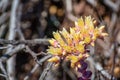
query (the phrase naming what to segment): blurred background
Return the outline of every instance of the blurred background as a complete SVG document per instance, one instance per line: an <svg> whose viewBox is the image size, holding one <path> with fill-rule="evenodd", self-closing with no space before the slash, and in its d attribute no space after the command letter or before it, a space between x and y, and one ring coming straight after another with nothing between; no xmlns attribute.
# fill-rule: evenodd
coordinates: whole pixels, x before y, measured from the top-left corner
<svg viewBox="0 0 120 80"><path fill-rule="evenodd" d="M109 75L114 75L112 76L116 78L116 80L120 80L120 0L0 0L0 39L10 39L11 41L10 34L10 29L14 28L14 38L15 40L19 40L21 39L15 31L18 29L20 29L23 35L26 40L37 39L45 39L54 37L52 35L53 31L61 30L64 26L68 31L70 27L74 27L74 21L81 17L89 16L89 15L93 17L96 21L95 27L96 26L105 25L105 30L109 35L110 36L104 38L104 40L97 40L95 46L95 48L91 47L90 49L90 53L91 57L94 61L95 63L99 63L101 65L102 69L95 69L91 61L90 62L88 58L89 66L93 72L92 80L114 80L110 78L108 78L100 71L102 70L106 71ZM23 50L22 50L18 52L18 53L12 62L13 63L17 62L14 65L6 63L3 65L7 66L8 65L14 67L14 69L11 74L14 78L10 80L26 80L24 79L26 75L30 75L28 80L39 80L39 78L43 70L46 66L46 62L41 66L35 70L33 74L29 74L29 73L35 65L36 63L32 57L32 56L28 54ZM55 75L52 77L50 77L50 74L43 80L73 80L68 75L66 79L61 79L60 71L57 69L53 69L59 71L54 72L54 70L51 74ZM41 51L46 52L47 45L39 44L37 45L30 46L31 50L35 52L36 53L40 53ZM6 50L0 50L0 57L4 54ZM0 77L0 80L7 80L3 77ZM39 58L43 57L44 56L39 56ZM1 47L4 44L0 44Z"/></svg>

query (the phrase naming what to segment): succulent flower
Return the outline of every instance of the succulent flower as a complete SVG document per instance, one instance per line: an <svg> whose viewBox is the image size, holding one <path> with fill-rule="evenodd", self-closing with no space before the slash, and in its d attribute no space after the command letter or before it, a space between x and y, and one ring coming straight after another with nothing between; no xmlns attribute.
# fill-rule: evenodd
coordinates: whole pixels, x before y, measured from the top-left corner
<svg viewBox="0 0 120 80"><path fill-rule="evenodd" d="M64 27L62 31L53 32L54 39L50 39L49 41L51 45L51 47L50 45L48 50L47 48L47 52L53 55L54 56L47 61L53 62L57 65L59 65L59 64L61 60L64 61L70 61L71 63L71 67L76 69L76 67L79 72L81 72L82 70L83 75L83 80L86 80L90 77L92 73L90 71L86 71L88 65L83 61L89 56L88 51L89 50L85 48L89 45L94 46L94 43L97 38L100 38L108 35L108 34L103 32L104 26L96 27L94 27L94 21L89 15L87 18L86 16L84 20L82 17L76 21L75 22L75 27L71 28L70 27L70 31L67 31ZM82 78L80 79L77 80L82 80ZM86 77L88 78L85 78Z"/></svg>

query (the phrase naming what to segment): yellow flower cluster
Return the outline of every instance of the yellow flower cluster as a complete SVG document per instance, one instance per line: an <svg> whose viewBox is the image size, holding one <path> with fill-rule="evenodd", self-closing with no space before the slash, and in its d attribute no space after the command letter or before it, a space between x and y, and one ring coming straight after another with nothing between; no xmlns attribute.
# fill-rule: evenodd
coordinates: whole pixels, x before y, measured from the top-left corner
<svg viewBox="0 0 120 80"><path fill-rule="evenodd" d="M80 66L80 62L79 61L83 59L85 59L89 56L86 49L86 46L90 45L94 46L94 43L97 38L102 37L108 35L107 33L103 33L104 26L102 26L98 28L99 27L94 27L94 23L93 19L90 16L86 17L85 17L84 21L82 17L76 21L75 22L75 27L72 28L71 27L69 33L66 29L62 28L64 29L61 31L53 32L54 39L50 39L49 41L51 45L51 47L50 45L48 50L47 48L47 52L52 54L54 56L48 60L48 61L56 63L56 65L58 65L60 61L60 60L64 60L68 61L67 60L71 61L71 67L76 67Z"/></svg>

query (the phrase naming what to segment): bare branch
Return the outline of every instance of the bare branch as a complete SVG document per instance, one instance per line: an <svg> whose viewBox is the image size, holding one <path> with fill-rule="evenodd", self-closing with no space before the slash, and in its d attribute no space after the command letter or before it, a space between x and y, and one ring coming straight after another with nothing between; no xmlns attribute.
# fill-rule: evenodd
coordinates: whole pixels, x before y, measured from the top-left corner
<svg viewBox="0 0 120 80"><path fill-rule="evenodd" d="M0 61L5 62L11 57L17 53L18 52L24 49L25 47L25 45L19 45L17 46L10 51L2 55L4 56L0 57Z"/></svg>
<svg viewBox="0 0 120 80"><path fill-rule="evenodd" d="M8 40L0 39L0 44L9 44L16 45L20 44L33 45L40 44L49 45L49 44L48 40L50 39L40 39L26 40Z"/></svg>
<svg viewBox="0 0 120 80"><path fill-rule="evenodd" d="M3 36L4 32L7 27L7 26L8 25L4 24L0 26L0 38Z"/></svg>
<svg viewBox="0 0 120 80"><path fill-rule="evenodd" d="M50 58L51 56L52 55L48 55L44 57L38 61L39 64L36 63L34 67L30 72L24 79L24 80L28 80L30 76L34 73L39 66L43 64L43 62L44 62Z"/></svg>
<svg viewBox="0 0 120 80"><path fill-rule="evenodd" d="M66 15L68 19L70 19L72 21L76 21L77 20L77 16L76 18L72 13L72 0L65 0L66 9L67 13L67 15Z"/></svg>
<svg viewBox="0 0 120 80"><path fill-rule="evenodd" d="M0 8L2 11L6 11L5 10L7 7L10 1L6 0L1 0L0 3Z"/></svg>
<svg viewBox="0 0 120 80"><path fill-rule="evenodd" d="M44 80L46 76L53 64L54 63L48 63L46 67L42 73L39 79L40 80Z"/></svg>
<svg viewBox="0 0 120 80"><path fill-rule="evenodd" d="M91 64L95 67L96 70L100 71L100 73L106 77L106 78L110 80L111 76L109 73L105 71L103 67L100 65L100 63L93 62L95 61L91 58L93 57L90 57L87 59L90 63Z"/></svg>
<svg viewBox="0 0 120 80"><path fill-rule="evenodd" d="M7 13L3 13L0 17L0 25L4 23L6 21L8 21L6 20L10 17L9 13L10 15L10 12L5 12Z"/></svg>
<svg viewBox="0 0 120 80"><path fill-rule="evenodd" d="M0 47L0 49L5 49L13 47L14 46L7 45L9 46Z"/></svg>
<svg viewBox="0 0 120 80"><path fill-rule="evenodd" d="M0 63L0 67L2 72L4 73L4 78L5 76L6 80L10 80L9 79L6 69L5 71L5 68L2 63L1 61ZM1 76L3 76L2 74Z"/></svg>
<svg viewBox="0 0 120 80"><path fill-rule="evenodd" d="M16 30L15 32L16 24L16 15L17 9L19 2L19 0L13 0L11 9L10 22L9 29L9 33L8 40L14 40L16 35ZM7 70L9 77L10 80L15 80L15 55L13 56L8 60L7 61ZM9 52L12 51L12 48L10 48L5 52Z"/></svg>
<svg viewBox="0 0 120 80"><path fill-rule="evenodd" d="M105 4L111 8L112 8L113 11L118 12L119 8L120 2L119 0L117 0L117 3L114 3L110 0L103 0Z"/></svg>
<svg viewBox="0 0 120 80"><path fill-rule="evenodd" d="M0 74L0 76L1 76L6 78L6 75L2 74Z"/></svg>
<svg viewBox="0 0 120 80"><path fill-rule="evenodd" d="M77 80L77 79L74 73L67 67L66 62L63 62L62 66L64 71L69 75L69 78L70 76L72 80Z"/></svg>

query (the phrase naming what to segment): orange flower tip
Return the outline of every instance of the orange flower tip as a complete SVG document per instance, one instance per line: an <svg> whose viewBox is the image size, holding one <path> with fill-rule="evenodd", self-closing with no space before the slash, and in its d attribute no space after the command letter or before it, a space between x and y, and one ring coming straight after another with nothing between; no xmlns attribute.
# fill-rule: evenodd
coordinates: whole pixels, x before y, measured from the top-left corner
<svg viewBox="0 0 120 80"><path fill-rule="evenodd" d="M108 34L106 33L101 33L102 36L108 36Z"/></svg>
<svg viewBox="0 0 120 80"><path fill-rule="evenodd" d="M83 58L83 54L79 54L78 58L79 57L81 60Z"/></svg>
<svg viewBox="0 0 120 80"><path fill-rule="evenodd" d="M96 36L94 36L93 35L92 40L96 40Z"/></svg>
<svg viewBox="0 0 120 80"><path fill-rule="evenodd" d="M86 54L84 55L86 58L90 56L89 54Z"/></svg>
<svg viewBox="0 0 120 80"><path fill-rule="evenodd" d="M57 32L53 32L53 36L55 33Z"/></svg>
<svg viewBox="0 0 120 80"><path fill-rule="evenodd" d="M56 62L55 67L58 67L59 65L59 63L57 63Z"/></svg>
<svg viewBox="0 0 120 80"><path fill-rule="evenodd" d="M75 25L77 28L78 24L78 23L79 22L75 21Z"/></svg>
<svg viewBox="0 0 120 80"><path fill-rule="evenodd" d="M63 30L58 32L61 34L63 33Z"/></svg>
<svg viewBox="0 0 120 80"><path fill-rule="evenodd" d="M74 30L73 28L70 28L70 32L71 34L75 31Z"/></svg>
<svg viewBox="0 0 120 80"><path fill-rule="evenodd" d="M64 50L62 54L65 55L66 55L66 52Z"/></svg>
<svg viewBox="0 0 120 80"><path fill-rule="evenodd" d="M49 40L48 40L51 45L55 45L53 44L57 41L55 39L51 39Z"/></svg>
<svg viewBox="0 0 120 80"><path fill-rule="evenodd" d="M47 53L49 53L49 49L47 49Z"/></svg>
<svg viewBox="0 0 120 80"><path fill-rule="evenodd" d="M95 45L93 41L91 44L91 46L93 46L94 48Z"/></svg>
<svg viewBox="0 0 120 80"><path fill-rule="evenodd" d="M78 68L82 67L80 66L82 65L78 64Z"/></svg>
<svg viewBox="0 0 120 80"><path fill-rule="evenodd" d="M59 31L60 35L62 32L63 31Z"/></svg>
<svg viewBox="0 0 120 80"><path fill-rule="evenodd" d="M66 30L64 27L63 30Z"/></svg>
<svg viewBox="0 0 120 80"><path fill-rule="evenodd" d="M53 57L47 60L50 62L58 62L59 60L59 58L57 57Z"/></svg>
<svg viewBox="0 0 120 80"><path fill-rule="evenodd" d="M48 59L49 62L53 62L53 60L52 59Z"/></svg>
<svg viewBox="0 0 120 80"><path fill-rule="evenodd" d="M74 68L75 66L75 64L73 63L71 63L71 67Z"/></svg>
<svg viewBox="0 0 120 80"><path fill-rule="evenodd" d="M93 22L95 25L97 21L95 20Z"/></svg>
<svg viewBox="0 0 120 80"><path fill-rule="evenodd" d="M50 43L51 45L53 42L51 39L47 41Z"/></svg>
<svg viewBox="0 0 120 80"><path fill-rule="evenodd" d="M104 26L102 26L98 29L101 31L106 27Z"/></svg>
<svg viewBox="0 0 120 80"><path fill-rule="evenodd" d="M81 45L85 44L85 41L80 41L79 44L83 44Z"/></svg>

